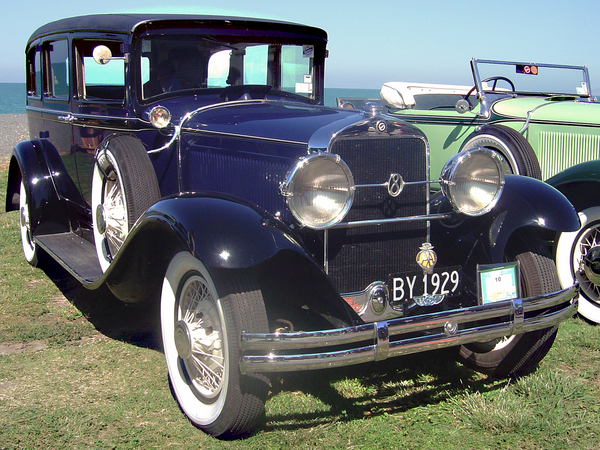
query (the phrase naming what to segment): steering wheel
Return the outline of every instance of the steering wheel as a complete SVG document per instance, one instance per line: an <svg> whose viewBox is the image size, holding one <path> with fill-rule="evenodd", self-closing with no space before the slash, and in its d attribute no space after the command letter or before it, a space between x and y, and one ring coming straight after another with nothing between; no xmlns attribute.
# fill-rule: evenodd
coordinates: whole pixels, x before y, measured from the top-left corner
<svg viewBox="0 0 600 450"><path fill-rule="evenodd" d="M492 86L492 91L496 91L496 86L498 81L504 81L510 85L512 93L516 90L513 82L509 78L502 76L493 76L482 80L482 84L493 81L494 82ZM475 85L470 89L464 97L468 104L470 109L474 108L473 107L469 99L472 93L476 90L477 86Z"/></svg>

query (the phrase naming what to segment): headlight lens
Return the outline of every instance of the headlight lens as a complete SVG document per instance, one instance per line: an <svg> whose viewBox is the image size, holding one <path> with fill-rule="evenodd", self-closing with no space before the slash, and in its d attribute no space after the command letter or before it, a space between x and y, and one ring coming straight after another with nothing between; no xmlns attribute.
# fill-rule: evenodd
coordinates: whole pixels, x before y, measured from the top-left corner
<svg viewBox="0 0 600 450"><path fill-rule="evenodd" d="M155 106L149 113L149 120L153 126L159 129L166 128L170 123L171 119L171 115L168 109L162 106Z"/></svg>
<svg viewBox="0 0 600 450"><path fill-rule="evenodd" d="M501 194L504 183L504 174L498 154L490 150L479 147L461 151L448 161L441 173L441 185L443 194L447 197L456 211L471 216L478 216L489 212L496 204Z"/></svg>
<svg viewBox="0 0 600 450"><path fill-rule="evenodd" d="M304 226L315 229L323 229L331 226L341 221L351 207L354 196L355 189L353 177L348 167L339 156L329 153L316 153L300 160L287 176L285 183L281 186L281 190L294 217Z"/></svg>

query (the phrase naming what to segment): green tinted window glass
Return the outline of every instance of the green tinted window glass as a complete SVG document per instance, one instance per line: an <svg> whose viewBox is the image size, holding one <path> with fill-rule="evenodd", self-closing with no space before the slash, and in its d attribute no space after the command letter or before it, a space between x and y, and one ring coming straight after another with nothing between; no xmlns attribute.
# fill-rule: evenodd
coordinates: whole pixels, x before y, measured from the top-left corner
<svg viewBox="0 0 600 450"><path fill-rule="evenodd" d="M51 44L49 54L50 81L49 92L50 96L62 98L67 98L69 94L69 83L68 60L68 44L66 40L62 40L58 41L55 41Z"/></svg>

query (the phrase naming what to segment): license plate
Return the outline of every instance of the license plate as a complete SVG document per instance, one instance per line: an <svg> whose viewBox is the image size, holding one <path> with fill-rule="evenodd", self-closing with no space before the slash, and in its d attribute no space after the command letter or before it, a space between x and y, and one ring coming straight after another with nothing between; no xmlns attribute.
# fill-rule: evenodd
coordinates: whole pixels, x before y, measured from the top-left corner
<svg viewBox="0 0 600 450"><path fill-rule="evenodd" d="M436 269L430 274L424 274L423 271L397 274L391 274L389 283L390 299L393 302L403 302L421 296L442 296L446 298L460 295L462 288L462 270L461 266L456 266Z"/></svg>

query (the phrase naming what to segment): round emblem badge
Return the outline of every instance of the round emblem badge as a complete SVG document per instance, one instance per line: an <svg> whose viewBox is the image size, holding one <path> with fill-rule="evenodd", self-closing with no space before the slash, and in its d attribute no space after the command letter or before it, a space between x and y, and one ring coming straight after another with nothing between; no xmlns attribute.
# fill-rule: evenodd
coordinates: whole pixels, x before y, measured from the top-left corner
<svg viewBox="0 0 600 450"><path fill-rule="evenodd" d="M426 274L432 274L433 269L437 262L437 256L433 249L433 246L429 243L425 243L420 247L421 251L417 254L416 261Z"/></svg>

